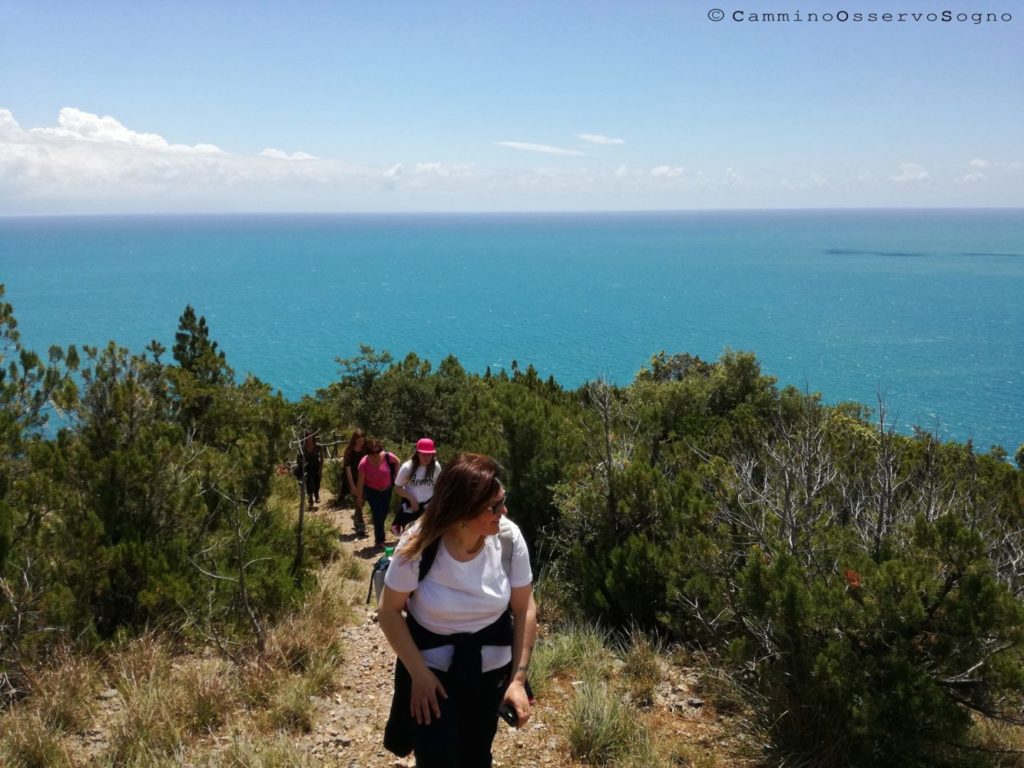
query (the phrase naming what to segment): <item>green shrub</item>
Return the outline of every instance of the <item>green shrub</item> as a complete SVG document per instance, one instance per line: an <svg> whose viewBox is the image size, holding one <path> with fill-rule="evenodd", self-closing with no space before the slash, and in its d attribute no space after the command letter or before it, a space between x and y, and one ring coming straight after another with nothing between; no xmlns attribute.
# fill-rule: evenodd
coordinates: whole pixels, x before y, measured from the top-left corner
<svg viewBox="0 0 1024 768"><path fill-rule="evenodd" d="M999 699L1020 690L1022 673L1019 645L1024 636L1024 609L995 578L979 537L950 516L931 523L920 521L906 556L893 556L877 564L863 557L842 576L810 573L785 552L771 558L754 551L739 582L749 632L734 648L746 659L758 657L756 686L769 703L774 721L769 729L778 750L827 766L873 766L883 763L904 766L964 766L984 759L960 746L970 743L971 710L998 712Z"/></svg>
<svg viewBox="0 0 1024 768"><path fill-rule="evenodd" d="M336 460L332 460L325 463L324 468L323 478L328 488L334 496L334 507L342 507L348 501L345 496L345 483L346 481L344 467L340 457Z"/></svg>
<svg viewBox="0 0 1024 768"><path fill-rule="evenodd" d="M307 515L305 519L305 527L304 534L306 560L312 564L323 565L332 561L338 557L341 550L338 541L338 530L327 520L321 517Z"/></svg>

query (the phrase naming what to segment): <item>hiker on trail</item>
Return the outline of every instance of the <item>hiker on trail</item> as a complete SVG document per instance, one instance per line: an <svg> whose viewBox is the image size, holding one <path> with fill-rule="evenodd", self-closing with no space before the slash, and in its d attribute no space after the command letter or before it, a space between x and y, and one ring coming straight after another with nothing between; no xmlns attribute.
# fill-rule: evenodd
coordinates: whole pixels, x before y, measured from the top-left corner
<svg viewBox="0 0 1024 768"><path fill-rule="evenodd" d="M435 445L432 439L425 437L418 441L412 457L401 466L395 481L397 492L402 499L401 508L391 529L396 535L400 535L403 530L420 516L433 495L434 484L442 466L437 460Z"/></svg>
<svg viewBox="0 0 1024 768"><path fill-rule="evenodd" d="M348 494L352 496L354 505L353 514L353 524L355 533L358 538L366 538L366 526L363 514L363 497L358 493L359 477L359 463L366 454L366 442L364 430L356 427L343 453L342 461L343 467L343 487L342 495Z"/></svg>
<svg viewBox="0 0 1024 768"><path fill-rule="evenodd" d="M536 608L532 594L532 572L527 548L519 528L506 517L506 493L498 477L500 466L491 458L476 454L459 454L437 478L433 499L420 519L405 531L387 572L379 610L379 624L399 659L395 674L395 692L383 744L400 756L414 750L418 768L486 768L491 766L491 751L500 706L522 727L532 714L525 681L536 634Z"/></svg>
<svg viewBox="0 0 1024 768"><path fill-rule="evenodd" d="M297 477L304 480L304 487L311 508L318 504L320 500L319 493L321 484L324 461L324 451L313 431L307 431L304 436L301 448L297 456Z"/></svg>
<svg viewBox="0 0 1024 768"><path fill-rule="evenodd" d="M365 498L370 507L374 530L374 547L381 548L385 545L385 522L389 509L395 477L401 460L394 454L383 450L381 442L376 439L367 439L366 444L367 453L360 461L358 467L357 501Z"/></svg>

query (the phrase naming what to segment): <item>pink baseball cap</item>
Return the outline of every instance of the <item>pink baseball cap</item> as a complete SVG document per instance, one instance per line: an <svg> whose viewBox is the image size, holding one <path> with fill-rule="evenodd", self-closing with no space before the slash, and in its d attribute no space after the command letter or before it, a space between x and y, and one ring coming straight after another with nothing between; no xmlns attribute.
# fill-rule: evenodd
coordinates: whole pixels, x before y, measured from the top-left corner
<svg viewBox="0 0 1024 768"><path fill-rule="evenodd" d="M418 440L416 444L416 452L427 454L432 454L436 453L435 445L432 439L424 437Z"/></svg>

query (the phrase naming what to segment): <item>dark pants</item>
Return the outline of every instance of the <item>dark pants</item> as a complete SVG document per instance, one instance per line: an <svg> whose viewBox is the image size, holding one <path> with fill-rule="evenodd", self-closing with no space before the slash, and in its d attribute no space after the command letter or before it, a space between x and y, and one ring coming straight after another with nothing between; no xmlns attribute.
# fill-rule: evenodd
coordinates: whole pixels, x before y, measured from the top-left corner
<svg viewBox="0 0 1024 768"><path fill-rule="evenodd" d="M319 492L321 484L321 473L310 469L306 471L305 482L307 495L311 503L319 503Z"/></svg>
<svg viewBox="0 0 1024 768"><path fill-rule="evenodd" d="M413 512L408 502L403 498L401 504L395 516L392 526L392 530L396 535L400 535L410 524L421 517L429 501L420 503L417 511Z"/></svg>
<svg viewBox="0 0 1024 768"><path fill-rule="evenodd" d="M364 494L371 511L374 529L374 538L375 544L382 544L385 540L385 521L388 513L393 487L380 491L364 485Z"/></svg>
<svg viewBox="0 0 1024 768"><path fill-rule="evenodd" d="M447 699L439 698L441 718L432 718L429 725L415 725L413 746L417 768L490 768L492 764L491 747L498 725L497 710L506 689L510 664L459 685L447 673L434 671L448 695Z"/></svg>

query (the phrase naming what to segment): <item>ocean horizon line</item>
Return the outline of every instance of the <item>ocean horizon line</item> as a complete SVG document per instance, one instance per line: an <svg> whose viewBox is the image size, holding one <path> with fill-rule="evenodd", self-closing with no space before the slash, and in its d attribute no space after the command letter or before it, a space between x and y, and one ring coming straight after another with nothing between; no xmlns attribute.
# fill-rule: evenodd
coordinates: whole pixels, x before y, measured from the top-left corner
<svg viewBox="0 0 1024 768"><path fill-rule="evenodd" d="M522 209L510 210L446 210L288 211L275 210L229 211L150 211L94 212L10 213L0 213L0 220L13 220L131 218L234 217L238 218L270 216L284 218L327 217L443 217L447 216L468 217L568 216L709 214L778 213L810 214L819 213L868 213L1017 212L1024 211L1024 204L1012 206L860 206L709 208L585 209L535 210Z"/></svg>

